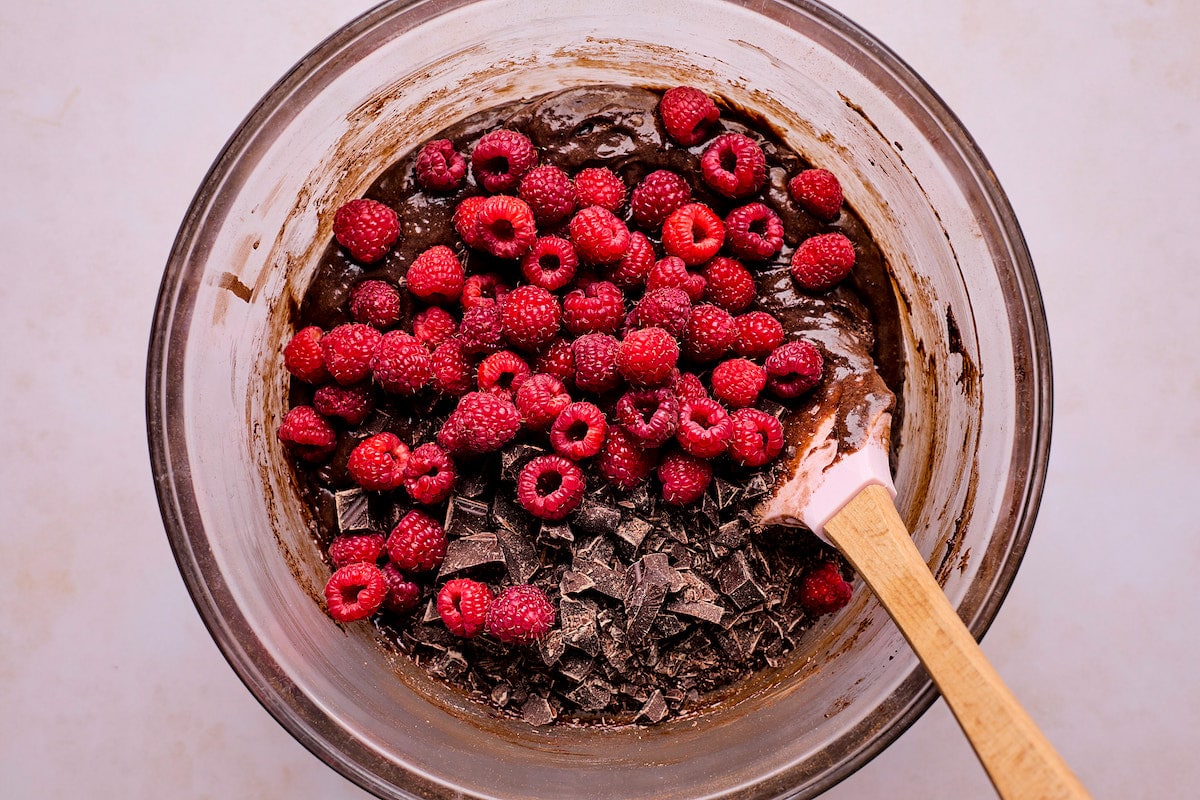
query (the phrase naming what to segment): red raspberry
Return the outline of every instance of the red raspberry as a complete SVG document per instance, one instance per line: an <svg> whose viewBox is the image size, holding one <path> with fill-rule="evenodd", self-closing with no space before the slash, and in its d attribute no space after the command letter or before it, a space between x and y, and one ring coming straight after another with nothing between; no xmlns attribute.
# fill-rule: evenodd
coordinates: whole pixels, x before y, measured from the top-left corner
<svg viewBox="0 0 1200 800"><path fill-rule="evenodd" d="M674 505L687 505L695 502L702 497L712 478L712 465L707 461L679 451L672 451L663 457L657 468L657 475L662 487L662 496L666 503Z"/></svg>
<svg viewBox="0 0 1200 800"><path fill-rule="evenodd" d="M455 230L464 243L471 248L480 249L482 245L477 222L478 211L488 197L480 195L463 198L456 207L452 217L452 223Z"/></svg>
<svg viewBox="0 0 1200 800"><path fill-rule="evenodd" d="M382 604L386 596L388 587L381 570L373 564L359 562L344 566L336 570L329 579L324 590L328 612L336 621L344 623L367 618L376 612Z"/></svg>
<svg viewBox="0 0 1200 800"><path fill-rule="evenodd" d="M676 173L665 169L651 172L635 187L630 196L631 215L634 222L647 230L657 230L669 215L691 200L691 189L686 180Z"/></svg>
<svg viewBox="0 0 1200 800"><path fill-rule="evenodd" d="M454 192L463 186L467 168L465 158L455 150L453 143L446 139L438 139L427 142L420 150L415 161L414 170L417 182L424 190L439 192Z"/></svg>
<svg viewBox="0 0 1200 800"><path fill-rule="evenodd" d="M483 301L465 310L459 328L459 333L465 353L480 353L495 352L503 347L504 335L500 305L496 300Z"/></svg>
<svg viewBox="0 0 1200 800"><path fill-rule="evenodd" d="M733 429L732 421L728 413L715 399L699 399L682 402L680 407L679 422L676 438L684 451L698 458L711 459L723 453L728 448Z"/></svg>
<svg viewBox="0 0 1200 800"><path fill-rule="evenodd" d="M436 604L441 619L451 633L462 638L472 638L484 630L487 611L494 599L493 593L485 584L466 578L459 578L447 582L438 593Z"/></svg>
<svg viewBox="0 0 1200 800"><path fill-rule="evenodd" d="M556 166L546 165L533 168L521 179L517 195L530 206L539 225L552 226L565 219L575 210L577 204L575 187L568 175Z"/></svg>
<svg viewBox="0 0 1200 800"><path fill-rule="evenodd" d="M521 357L511 351L504 350L490 355L483 360L478 367L477 376L478 387L480 391L504 394L511 397L514 393L531 373L530 367Z"/></svg>
<svg viewBox="0 0 1200 800"><path fill-rule="evenodd" d="M354 199L339 208L335 214L333 225L334 238L355 260L369 264L380 260L390 249L400 236L399 218L395 211L383 203L368 199Z"/></svg>
<svg viewBox="0 0 1200 800"><path fill-rule="evenodd" d="M562 326L570 333L577 336L589 333L601 333L614 334L620 330L625 318L624 295L614 284L606 281L592 281L586 288L573 290L563 298Z"/></svg>
<svg viewBox="0 0 1200 800"><path fill-rule="evenodd" d="M603 265L619 261L629 248L631 235L624 222L608 210L598 206L590 206L575 213L569 224L569 234L582 261L591 264Z"/></svg>
<svg viewBox="0 0 1200 800"><path fill-rule="evenodd" d="M336 447L337 435L330 423L311 406L301 405L291 408L284 417L277 432L278 437L291 453L306 461L314 462L322 460L330 455Z"/></svg>
<svg viewBox="0 0 1200 800"><path fill-rule="evenodd" d="M713 395L730 408L739 409L754 405L766 384L766 372L764 368L742 358L736 358L722 362L714 368L711 378Z"/></svg>
<svg viewBox="0 0 1200 800"><path fill-rule="evenodd" d="M491 603L485 618L485 631L503 643L523 645L531 644L543 638L555 624L557 613L555 608L542 590L535 586L526 584L510 587Z"/></svg>
<svg viewBox="0 0 1200 800"><path fill-rule="evenodd" d="M380 569L388 588L383 604L384 609L394 614L404 614L416 608L419 603L421 595L421 590L419 585L408 578L393 564L389 562Z"/></svg>
<svg viewBox="0 0 1200 800"><path fill-rule="evenodd" d="M704 299L732 313L738 313L745 310L756 298L757 290L753 278L747 269L739 261L719 255L707 263L704 268L703 273L706 283Z"/></svg>
<svg viewBox="0 0 1200 800"><path fill-rule="evenodd" d="M325 366L322 353L321 342L325 332L318 326L307 326L296 333L284 348L284 365L291 375L304 382L316 384L329 380L331 376Z"/></svg>
<svg viewBox="0 0 1200 800"><path fill-rule="evenodd" d="M536 360L534 366L534 372L545 373L554 376L568 386L574 384L575 368L572 342L562 338L556 338Z"/></svg>
<svg viewBox="0 0 1200 800"><path fill-rule="evenodd" d="M738 133L727 133L719 136L710 144L701 157L701 172L706 184L719 193L730 198L742 198L755 193L763 186L766 178L766 163L765 156L759 144L746 135Z"/></svg>
<svg viewBox="0 0 1200 800"><path fill-rule="evenodd" d="M671 389L680 402L699 399L707 399L709 395L699 377L692 373L683 372L679 374L677 378L672 382Z"/></svg>
<svg viewBox="0 0 1200 800"><path fill-rule="evenodd" d="M538 154L532 142L521 133L505 129L498 129L485 134L476 142L471 155L471 166L477 183L486 191L493 194L515 190L522 176L537 164Z"/></svg>
<svg viewBox="0 0 1200 800"><path fill-rule="evenodd" d="M829 233L811 237L802 242L793 254L791 264L791 270L793 277L800 286L811 291L821 291L831 288L845 278L850 272L855 262L855 252L852 242L841 233Z"/></svg>
<svg viewBox="0 0 1200 800"><path fill-rule="evenodd" d="M538 236L532 210L525 202L516 197L505 195L491 196L481 204L476 215L477 234L480 248L496 257L504 259L517 259L529 251Z"/></svg>
<svg viewBox="0 0 1200 800"><path fill-rule="evenodd" d="M736 336L736 327L732 316L723 309L710 303L693 307L684 341L684 349L687 357L697 362L703 363L717 360L724 356L732 346Z"/></svg>
<svg viewBox="0 0 1200 800"><path fill-rule="evenodd" d="M645 287L647 292L665 288L679 288L686 292L691 302L698 302L702 299L706 286L706 280L701 273L689 271L687 266L681 258L674 256L666 256L655 263L647 276Z"/></svg>
<svg viewBox="0 0 1200 800"><path fill-rule="evenodd" d="M470 309L493 302L500 302L511 289L503 280L501 276L494 273L486 273L469 276L465 282L461 299L463 309Z"/></svg>
<svg viewBox="0 0 1200 800"><path fill-rule="evenodd" d="M679 347L675 338L664 328L650 327L630 332L621 342L616 357L617 366L623 378L634 386L651 387L661 385L669 378L678 361Z"/></svg>
<svg viewBox="0 0 1200 800"><path fill-rule="evenodd" d="M853 596L853 588L842 576L839 567L834 562L826 562L804 574L800 582L800 603L808 613L815 616L833 613L845 607Z"/></svg>
<svg viewBox="0 0 1200 800"><path fill-rule="evenodd" d="M784 442L783 424L775 417L756 408L742 408L732 413L733 429L730 452L734 460L746 467L760 467L776 458L782 450Z"/></svg>
<svg viewBox="0 0 1200 800"><path fill-rule="evenodd" d="M450 339L436 347L430 357L431 381L433 387L444 394L451 395L462 395L471 389L474 385L473 369L460 340Z"/></svg>
<svg viewBox="0 0 1200 800"><path fill-rule="evenodd" d="M624 203L626 198L626 187L623 181L610 169L603 167L593 167L582 170L575 176L574 181L579 207L595 205L615 213Z"/></svg>
<svg viewBox="0 0 1200 800"><path fill-rule="evenodd" d="M546 236L537 239L531 249L522 257L521 264L522 273L528 282L550 291L556 291L568 285L574 279L578 265L578 257L574 247L570 241L558 237Z"/></svg>
<svg viewBox="0 0 1200 800"><path fill-rule="evenodd" d="M516 488L518 502L528 512L537 518L549 521L562 521L580 505L586 489L585 478L581 469L568 459L557 455L545 455L533 458L522 468L518 476Z"/></svg>
<svg viewBox="0 0 1200 800"><path fill-rule="evenodd" d="M327 370L339 384L350 385L358 383L365 379L371 371L371 363L377 346L381 340L381 333L372 326L359 323L346 323L335 327L323 336L320 341L323 359Z"/></svg>
<svg viewBox="0 0 1200 800"><path fill-rule="evenodd" d="M659 115L668 136L679 144L689 147L703 141L719 119L720 113L713 100L700 90L689 86L679 86L666 91L660 101L658 109Z"/></svg>
<svg viewBox="0 0 1200 800"><path fill-rule="evenodd" d="M369 386L361 384L350 387L345 387L335 384L328 384L317 389L313 397L313 406L322 416L340 418L352 427L361 424L374 408L374 399Z"/></svg>
<svg viewBox="0 0 1200 800"><path fill-rule="evenodd" d="M575 367L574 382L578 389L596 394L601 394L617 389L621 383L621 375L617 366L617 354L621 343L609 334L585 334L576 339L572 346Z"/></svg>
<svg viewBox="0 0 1200 800"><path fill-rule="evenodd" d="M386 543L389 558L399 569L414 572L427 572L437 569L441 564L445 556L447 541L443 528L435 519L421 511L414 510L408 512L393 529Z"/></svg>
<svg viewBox="0 0 1200 800"><path fill-rule="evenodd" d="M800 172L788 182L788 191L793 200L803 209L825 221L831 221L839 215L844 200L842 187L835 174L823 169L808 169Z"/></svg>
<svg viewBox="0 0 1200 800"><path fill-rule="evenodd" d="M457 474L453 460L449 456L441 447L433 443L426 443L413 450L403 470L403 484L410 497L416 502L425 505L435 505L448 499L456 484Z"/></svg>
<svg viewBox="0 0 1200 800"><path fill-rule="evenodd" d="M363 488L369 491L390 491L399 487L402 483L404 470L410 455L409 447L393 433L383 432L369 437L358 443L350 454L347 464L347 470L354 481Z"/></svg>
<svg viewBox="0 0 1200 800"><path fill-rule="evenodd" d="M437 245L427 249L415 258L409 267L405 277L409 292L419 299L432 304L449 304L459 300L465 283L465 275L463 267L452 249L444 245Z"/></svg>
<svg viewBox="0 0 1200 800"><path fill-rule="evenodd" d="M532 430L544 430L549 428L562 411L572 402L561 380L553 375L537 373L525 380L516 391L515 404L526 427Z"/></svg>
<svg viewBox="0 0 1200 800"><path fill-rule="evenodd" d="M633 489L649 476L656 463L657 457L656 451L645 449L623 429L615 426L610 428L602 449L596 460L597 469L608 482L623 490L628 491Z"/></svg>
<svg viewBox="0 0 1200 800"><path fill-rule="evenodd" d="M371 364L373 380L386 392L402 395L414 394L426 386L433 377L429 351L416 337L398 330L384 334L377 347Z"/></svg>
<svg viewBox="0 0 1200 800"><path fill-rule="evenodd" d="M626 392L617 402L614 413L616 420L640 448L647 449L656 448L672 437L678 429L680 402L674 393L667 389L652 390L637 390Z"/></svg>
<svg viewBox="0 0 1200 800"><path fill-rule="evenodd" d="M374 533L367 534L337 535L330 543L327 551L331 561L336 569L352 563L364 563L375 564L380 558L384 551L385 538L382 534Z"/></svg>
<svg viewBox="0 0 1200 800"><path fill-rule="evenodd" d="M768 387L779 397L785 399L793 399L807 392L819 382L822 376L824 360L821 351L808 341L801 340L782 345L774 350L764 362L768 378Z"/></svg>
<svg viewBox="0 0 1200 800"><path fill-rule="evenodd" d="M438 443L452 454L482 454L496 451L512 440L520 429L521 419L519 412L508 397L482 392L472 392L463 396L438 433Z"/></svg>
<svg viewBox="0 0 1200 800"><path fill-rule="evenodd" d="M714 257L724 243L725 233L723 222L712 209L702 203L688 203L675 211L664 221L662 232L662 246L667 254L681 258L689 266L696 266Z"/></svg>
<svg viewBox="0 0 1200 800"><path fill-rule="evenodd" d="M413 335L428 348L436 348L458 332L458 324L454 317L446 310L436 306L433 306L422 310L415 315L412 322Z"/></svg>
<svg viewBox="0 0 1200 800"><path fill-rule="evenodd" d="M772 315L763 311L751 311L735 318L736 337L733 343L733 348L736 353L747 358L765 358L776 348L783 343L784 335L782 324Z"/></svg>
<svg viewBox="0 0 1200 800"><path fill-rule="evenodd" d="M368 324L380 329L385 329L393 326L399 321L401 312L401 300L399 292L392 284L381 280L369 279L361 281L351 290L349 307L351 316L356 322Z"/></svg>
<svg viewBox="0 0 1200 800"><path fill-rule="evenodd" d="M752 203L734 209L725 217L726 241L729 251L736 257L751 260L763 260L771 258L781 250L784 239L784 226L778 215L764 203Z"/></svg>
<svg viewBox="0 0 1200 800"><path fill-rule="evenodd" d="M588 402L575 402L567 406L554 421L550 433L550 443L557 453L576 462L594 456L600 451L607 433L608 426L603 412L596 406Z"/></svg>
<svg viewBox="0 0 1200 800"><path fill-rule="evenodd" d="M547 290L537 286L525 285L515 289L506 296L501 304L501 329L506 339L516 347L527 350L537 350L552 341L560 329L561 312L558 300Z"/></svg>
<svg viewBox="0 0 1200 800"><path fill-rule="evenodd" d="M691 300L684 290L676 288L661 288L647 291L636 307L636 321L640 327L661 327L677 338L683 338L691 310Z"/></svg>
<svg viewBox="0 0 1200 800"><path fill-rule="evenodd" d="M609 270L607 274L612 283L622 288L633 288L644 286L648 275L655 263L655 253L652 244L646 235L640 232L631 232L629 246L624 255Z"/></svg>

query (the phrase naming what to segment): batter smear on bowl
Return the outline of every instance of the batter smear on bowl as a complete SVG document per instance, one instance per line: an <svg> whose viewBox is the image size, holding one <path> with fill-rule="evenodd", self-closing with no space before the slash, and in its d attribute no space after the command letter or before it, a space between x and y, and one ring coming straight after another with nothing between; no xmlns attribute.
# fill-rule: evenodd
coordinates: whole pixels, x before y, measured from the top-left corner
<svg viewBox="0 0 1200 800"><path fill-rule="evenodd" d="M283 358L292 376L289 412L279 427L331 568L326 608L339 623L373 620L382 636L434 675L496 709L532 723L650 723L701 711L735 680L781 663L818 616L841 610L852 594L846 565L813 536L757 524L756 509L790 471L804 427L840 408L834 435L849 450L864 436L863 422L894 406L902 368L894 297L880 251L844 199L836 175L806 163L765 123L719 103L700 90L595 86L567 90L477 113L445 130L386 170L362 197L337 209L331 242L299 309Z"/></svg>

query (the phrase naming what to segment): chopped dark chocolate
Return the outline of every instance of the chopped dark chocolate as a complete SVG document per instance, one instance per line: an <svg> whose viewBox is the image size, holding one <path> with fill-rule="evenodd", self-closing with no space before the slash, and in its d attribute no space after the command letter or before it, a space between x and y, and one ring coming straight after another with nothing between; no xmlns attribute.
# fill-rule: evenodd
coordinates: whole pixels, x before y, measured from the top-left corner
<svg viewBox="0 0 1200 800"><path fill-rule="evenodd" d="M729 507L737 497L740 491L739 487L735 484L721 478L716 478L713 482L713 490L714 498L719 509L723 510Z"/></svg>
<svg viewBox="0 0 1200 800"><path fill-rule="evenodd" d="M491 507L491 518L497 527L527 536L531 536L533 531L533 518L520 507L512 496L507 492L499 492L493 500Z"/></svg>
<svg viewBox="0 0 1200 800"><path fill-rule="evenodd" d="M571 518L571 524L585 533L615 533L621 524L621 509L610 503L604 503L589 495L584 498L578 509Z"/></svg>
<svg viewBox="0 0 1200 800"><path fill-rule="evenodd" d="M519 443L502 451L500 459L502 479L515 482L521 469L527 461L539 455L546 454L547 449L527 443Z"/></svg>
<svg viewBox="0 0 1200 800"><path fill-rule="evenodd" d="M496 535L510 579L515 584L527 584L538 571L541 565L540 559L527 534L501 526L497 531Z"/></svg>
<svg viewBox="0 0 1200 800"><path fill-rule="evenodd" d="M647 563L648 556L631 565L627 573L629 588L623 600L627 618L626 631L629 641L638 642L647 636L656 618L667 595L670 579L655 560Z"/></svg>
<svg viewBox="0 0 1200 800"><path fill-rule="evenodd" d="M376 521L372 519L368 495L360 488L337 491L334 495L335 510L338 529L342 533L379 530Z"/></svg>
<svg viewBox="0 0 1200 800"><path fill-rule="evenodd" d="M684 615L713 623L719 623L726 609L714 603L702 601L696 601L676 600L666 606L667 610L673 613Z"/></svg>
<svg viewBox="0 0 1200 800"><path fill-rule="evenodd" d="M595 602L564 597L560 602L559 611L560 624L566 644L582 651L593 657L600 653L600 645L597 633L597 607Z"/></svg>
<svg viewBox="0 0 1200 800"><path fill-rule="evenodd" d="M533 726L543 726L553 722L556 716L553 708L545 697L536 694L530 696L521 707L522 720Z"/></svg>
<svg viewBox="0 0 1200 800"><path fill-rule="evenodd" d="M438 573L439 580L462 571L488 564L504 563L506 559L495 533L484 532L450 539L447 544L445 557Z"/></svg>
<svg viewBox="0 0 1200 800"><path fill-rule="evenodd" d="M739 550L730 557L718 571L717 578L721 592L731 600L737 608L744 609L765 599L765 594L762 589L755 581L743 552Z"/></svg>
<svg viewBox="0 0 1200 800"><path fill-rule="evenodd" d="M635 721L639 719L644 719L651 723L655 723L659 722L667 716L669 709L661 691L656 689L651 694L649 698L635 716Z"/></svg>
<svg viewBox="0 0 1200 800"><path fill-rule="evenodd" d="M594 582L586 576L573 570L566 570L563 574L559 586L561 595L571 595L580 593L595 587Z"/></svg>
<svg viewBox="0 0 1200 800"><path fill-rule="evenodd" d="M537 646L542 662L547 666L553 666L561 657L565 651L565 641L561 630L554 629L538 641Z"/></svg>
<svg viewBox="0 0 1200 800"><path fill-rule="evenodd" d="M575 538L571 528L568 524L560 522L559 523L543 522L536 537L536 543L540 546L561 546L574 542Z"/></svg>
<svg viewBox="0 0 1200 800"><path fill-rule="evenodd" d="M625 575L612 569L599 561L576 558L573 567L574 571L590 580L597 591L613 599L624 600L627 590L627 583Z"/></svg>
<svg viewBox="0 0 1200 800"><path fill-rule="evenodd" d="M561 675L576 683L582 682L592 673L596 659L578 652L570 651L564 653L558 662L558 670Z"/></svg>
<svg viewBox="0 0 1200 800"><path fill-rule="evenodd" d="M615 691L612 686L601 678L595 677L581 684L565 696L585 711L599 711L605 709L611 701Z"/></svg>
<svg viewBox="0 0 1200 800"><path fill-rule="evenodd" d="M455 497L448 504L443 526L447 536L451 538L467 536L490 530L489 520L488 522L489 504L464 497Z"/></svg>
<svg viewBox="0 0 1200 800"><path fill-rule="evenodd" d="M507 704L511 690L511 686L506 682L500 679L492 688L490 694L491 701L497 706L502 708Z"/></svg>
<svg viewBox="0 0 1200 800"><path fill-rule="evenodd" d="M654 525L648 521L637 516L633 516L622 520L615 532L621 540L629 545L631 554L636 551L650 532L654 529Z"/></svg>

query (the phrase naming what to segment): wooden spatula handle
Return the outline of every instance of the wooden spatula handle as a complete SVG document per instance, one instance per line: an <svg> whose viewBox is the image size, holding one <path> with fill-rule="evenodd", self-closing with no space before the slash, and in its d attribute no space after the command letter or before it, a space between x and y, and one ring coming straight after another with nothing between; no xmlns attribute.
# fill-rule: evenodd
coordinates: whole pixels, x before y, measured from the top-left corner
<svg viewBox="0 0 1200 800"><path fill-rule="evenodd" d="M927 669L968 738L1001 798L1008 800L1073 800L1091 797L999 677L947 599L914 544L887 491L879 486L868 486L826 524L825 535L844 554L887 609Z"/></svg>

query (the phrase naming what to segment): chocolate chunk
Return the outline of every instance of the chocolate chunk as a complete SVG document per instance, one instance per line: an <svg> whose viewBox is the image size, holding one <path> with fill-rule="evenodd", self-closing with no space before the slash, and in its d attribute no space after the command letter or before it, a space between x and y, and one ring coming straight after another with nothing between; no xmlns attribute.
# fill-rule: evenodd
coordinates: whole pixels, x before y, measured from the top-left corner
<svg viewBox="0 0 1200 800"><path fill-rule="evenodd" d="M717 527L720 523L720 508L712 492L706 492L703 496L701 502L701 512L706 518L711 527Z"/></svg>
<svg viewBox="0 0 1200 800"><path fill-rule="evenodd" d="M690 623L683 620L671 613L660 613L656 618L654 623L652 629L657 635L663 638L671 638L677 636L682 633L690 627Z"/></svg>
<svg viewBox="0 0 1200 800"><path fill-rule="evenodd" d="M573 543L575 538L570 526L565 523L557 523L543 522L536 537L537 544L544 546L558 546Z"/></svg>
<svg viewBox="0 0 1200 800"><path fill-rule="evenodd" d="M600 646L597 630L597 607L595 602L564 597L560 600L559 613L561 627L565 643L594 657L600 653Z"/></svg>
<svg viewBox="0 0 1200 800"><path fill-rule="evenodd" d="M529 539L527 534L502 527L496 533L497 538L510 579L516 584L527 584L539 569L541 565L538 555Z"/></svg>
<svg viewBox="0 0 1200 800"><path fill-rule="evenodd" d="M504 563L506 559L495 534L486 532L450 539L447 544L445 557L438 573L438 579L478 566L495 563Z"/></svg>
<svg viewBox="0 0 1200 800"><path fill-rule="evenodd" d="M575 688L565 696L582 709L588 711L599 711L605 709L610 703L615 692L614 688L605 681L599 678L593 678Z"/></svg>
<svg viewBox="0 0 1200 800"><path fill-rule="evenodd" d="M757 498L769 493L772 487L773 483L768 481L766 477L760 472L753 474L746 483L743 489L744 495L747 499Z"/></svg>
<svg viewBox="0 0 1200 800"><path fill-rule="evenodd" d="M728 559L718 572L717 579L721 592L729 598L737 608L742 609L746 608L765 599L765 595L762 589L755 581L742 551L737 551Z"/></svg>
<svg viewBox="0 0 1200 800"><path fill-rule="evenodd" d="M658 723L668 715L669 709L661 691L656 689L638 712L634 719L644 719L651 723Z"/></svg>
<svg viewBox="0 0 1200 800"><path fill-rule="evenodd" d="M497 527L527 536L531 536L533 532L533 518L526 512L506 493L500 492L493 500L491 508L491 518Z"/></svg>
<svg viewBox="0 0 1200 800"><path fill-rule="evenodd" d="M521 711L522 719L528 724L535 726L542 726L550 724L555 719L556 715L548 700L540 695L531 695L522 706Z"/></svg>
<svg viewBox="0 0 1200 800"><path fill-rule="evenodd" d="M507 703L510 695L511 689L510 685L504 681L499 681L493 687L490 693L491 701L497 706L503 708Z"/></svg>
<svg viewBox="0 0 1200 800"><path fill-rule="evenodd" d="M565 651L565 642L561 630L554 629L539 640L537 644L538 651L542 661L548 667L556 664Z"/></svg>
<svg viewBox="0 0 1200 800"><path fill-rule="evenodd" d="M579 683L583 681L592 673L594 666L594 659L577 652L567 652L559 660L559 673L573 682Z"/></svg>
<svg viewBox="0 0 1200 800"><path fill-rule="evenodd" d="M630 546L630 553L635 552L650 532L654 529L654 525L644 519L635 516L624 520L616 529L616 533L619 538Z"/></svg>
<svg viewBox="0 0 1200 800"><path fill-rule="evenodd" d="M475 499L482 497L491 489L491 481L488 475L478 469L470 472L460 473L455 486L455 492L457 496Z"/></svg>
<svg viewBox="0 0 1200 800"><path fill-rule="evenodd" d="M762 411L782 421L789 414L789 409L785 406L773 400L763 398L757 404L757 408Z"/></svg>
<svg viewBox="0 0 1200 800"><path fill-rule="evenodd" d="M626 631L629 641L638 642L647 636L657 616L666 597L670 580L656 558L646 562L651 556L647 556L634 563L627 572L629 587L624 599L627 620ZM665 554L650 554L654 556L663 555L665 560Z"/></svg>
<svg viewBox="0 0 1200 800"><path fill-rule="evenodd" d="M335 510L339 532L346 533L379 530L370 513L368 496L360 487L336 492L334 496Z"/></svg>
<svg viewBox="0 0 1200 800"><path fill-rule="evenodd" d="M423 615L421 619L422 623L427 625L433 623L441 623L441 617L436 607L435 600L431 598L427 604Z"/></svg>
<svg viewBox="0 0 1200 800"><path fill-rule="evenodd" d="M560 580L560 594L565 595L569 595L578 594L588 590L594 588L595 584L587 577L573 570L566 570Z"/></svg>
<svg viewBox="0 0 1200 800"><path fill-rule="evenodd" d="M740 491L739 487L735 484L729 481L717 477L713 482L714 491L713 494L718 507L722 510L728 507L733 503Z"/></svg>
<svg viewBox="0 0 1200 800"><path fill-rule="evenodd" d="M619 673L625 674L629 671L633 653L625 641L623 632L614 626L602 627L602 633L600 639L602 652L604 657L612 668Z"/></svg>
<svg viewBox="0 0 1200 800"><path fill-rule="evenodd" d="M489 506L485 503L463 497L455 496L448 505L443 524L447 536L451 538L468 536L490 530L488 519Z"/></svg>
<svg viewBox="0 0 1200 800"><path fill-rule="evenodd" d="M734 519L721 525L716 536L714 537L713 542L729 549L736 549L742 545L748 530L745 524L742 521Z"/></svg>
<svg viewBox="0 0 1200 800"><path fill-rule="evenodd" d="M362 438L366 438L387 431L393 431L397 428L396 421L392 416L385 412L380 410L376 410L361 424L357 430L358 435Z"/></svg>
<svg viewBox="0 0 1200 800"><path fill-rule="evenodd" d="M685 602L711 602L717 599L717 594L708 583L691 571L681 573L686 584L681 595L681 600Z"/></svg>
<svg viewBox="0 0 1200 800"><path fill-rule="evenodd" d="M614 505L603 503L588 495L582 502L579 508L572 518L572 524L581 531L593 534L604 534L616 532L620 526L621 520L621 510Z"/></svg>
<svg viewBox="0 0 1200 800"><path fill-rule="evenodd" d="M714 603L702 601L695 601L677 600L667 605L667 611L703 620L712 623L719 623L725 612L724 608Z"/></svg>
<svg viewBox="0 0 1200 800"><path fill-rule="evenodd" d="M640 560L645 570L654 572L660 575L662 580L667 584L669 593L679 592L688 584L680 572L670 565L667 553L661 552L647 554Z"/></svg>
<svg viewBox="0 0 1200 800"><path fill-rule="evenodd" d="M545 454L547 449L527 443L520 443L505 449L500 455L501 473L502 479L515 482L521 469L525 463L536 456Z"/></svg>
<svg viewBox="0 0 1200 800"><path fill-rule="evenodd" d="M619 600L624 599L627 590L626 576L598 561L577 558L573 562L574 571L591 581L595 589L606 596Z"/></svg>
<svg viewBox="0 0 1200 800"><path fill-rule="evenodd" d="M604 536L596 536L579 547L576 551L576 558L598 561L606 564L610 562L614 554L615 547L609 538Z"/></svg>

